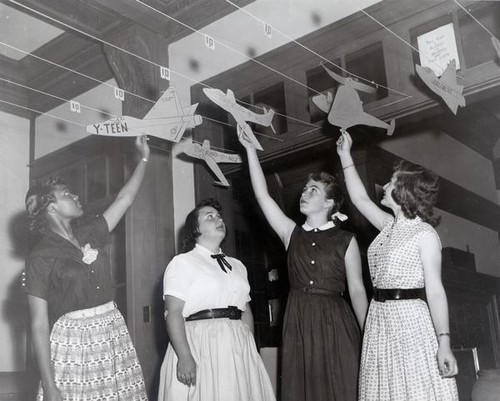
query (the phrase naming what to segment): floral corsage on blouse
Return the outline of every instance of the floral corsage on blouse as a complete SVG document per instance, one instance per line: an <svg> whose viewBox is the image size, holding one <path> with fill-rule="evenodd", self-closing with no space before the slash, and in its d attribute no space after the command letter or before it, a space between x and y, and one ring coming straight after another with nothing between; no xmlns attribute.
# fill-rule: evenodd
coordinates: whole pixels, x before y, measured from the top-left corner
<svg viewBox="0 0 500 401"><path fill-rule="evenodd" d="M88 243L83 247L81 248L83 255L82 260L85 264L89 265L93 263L97 258L98 254L98 250L97 249L93 249L89 243Z"/></svg>

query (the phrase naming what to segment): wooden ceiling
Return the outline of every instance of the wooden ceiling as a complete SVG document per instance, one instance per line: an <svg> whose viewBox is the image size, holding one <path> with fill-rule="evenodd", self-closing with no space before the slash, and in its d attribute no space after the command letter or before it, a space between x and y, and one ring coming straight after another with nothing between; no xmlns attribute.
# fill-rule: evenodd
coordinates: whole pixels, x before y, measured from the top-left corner
<svg viewBox="0 0 500 401"><path fill-rule="evenodd" d="M111 41L113 36L133 25L141 26L161 36L170 44L193 32L188 27L199 29L235 11L235 7L223 0L46 0L22 0L16 1L0 0L1 2L53 25L66 32L18 61L0 55L0 90L3 101L22 105L28 109L11 106L7 103L0 103L0 109L18 115L29 116L28 108L42 112L46 112L64 101L56 98L70 99L95 87L99 82L113 78L113 73L103 52L103 42ZM242 7L255 0L232 0L235 4ZM66 79L70 84L60 85L61 77ZM69 70L79 71L83 75L77 75ZM41 92L50 93L56 97L49 97Z"/></svg>

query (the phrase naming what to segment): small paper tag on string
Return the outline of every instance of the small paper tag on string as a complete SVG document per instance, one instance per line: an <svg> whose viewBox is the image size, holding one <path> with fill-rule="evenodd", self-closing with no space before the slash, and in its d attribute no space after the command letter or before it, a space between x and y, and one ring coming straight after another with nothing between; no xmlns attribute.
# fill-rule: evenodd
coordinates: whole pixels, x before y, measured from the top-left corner
<svg viewBox="0 0 500 401"><path fill-rule="evenodd" d="M123 90L119 88L115 87L114 90L114 94L115 98L121 101L124 101L124 90Z"/></svg>
<svg viewBox="0 0 500 401"><path fill-rule="evenodd" d="M210 36L206 34L205 35L205 44L209 49L214 50L215 48L215 40Z"/></svg>
<svg viewBox="0 0 500 401"><path fill-rule="evenodd" d="M269 38L272 38L272 26L266 23L264 23L264 31L265 35Z"/></svg>
<svg viewBox="0 0 500 401"><path fill-rule="evenodd" d="M72 112L81 113L81 106L79 102L71 100L70 103L70 109Z"/></svg>
<svg viewBox="0 0 500 401"><path fill-rule="evenodd" d="M170 69L162 66L160 66L160 74L161 78L166 80L170 80Z"/></svg>

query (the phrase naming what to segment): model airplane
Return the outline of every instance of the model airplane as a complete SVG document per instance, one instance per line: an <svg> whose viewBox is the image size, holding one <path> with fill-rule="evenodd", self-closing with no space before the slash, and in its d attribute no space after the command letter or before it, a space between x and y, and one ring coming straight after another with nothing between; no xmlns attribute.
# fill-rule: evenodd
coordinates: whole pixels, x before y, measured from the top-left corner
<svg viewBox="0 0 500 401"><path fill-rule="evenodd" d="M137 136L146 134L154 136L174 142L178 142L182 137L186 129L193 128L202 122L201 116L194 114L198 104L195 104L185 108L181 106L177 93L173 87L169 87L142 120L131 116L124 116L98 123L87 125L86 131L91 134L119 137Z"/></svg>
<svg viewBox="0 0 500 401"><path fill-rule="evenodd" d="M204 140L203 145L199 144L200 143L186 142L182 147L182 151L190 157L197 158L205 161L212 171L217 177L219 181L214 181L216 184L229 187L229 183L218 166L218 163L241 163L242 161L240 156L236 154L232 154L216 151L210 148L210 143L208 140Z"/></svg>
<svg viewBox="0 0 500 401"><path fill-rule="evenodd" d="M438 78L433 71L433 70L428 67L423 67L417 64L416 69L417 74L430 89L444 100L444 101L455 115L459 106L464 107L465 105L465 98L462 96L463 86L457 84L456 67L455 60L451 60L442 75Z"/></svg>
<svg viewBox="0 0 500 401"><path fill-rule="evenodd" d="M492 36L491 39L493 45L496 51L498 59L499 57L500 59L500 41L496 38Z"/></svg>
<svg viewBox="0 0 500 401"><path fill-rule="evenodd" d="M312 100L317 107L328 114L328 120L330 124L340 127L341 131L345 131L349 128L356 125L367 125L387 129L387 135L391 135L394 131L395 123L392 119L389 124L363 111L363 104L356 90L363 91L369 93L374 93L376 89L356 81L349 77L343 77L329 70L323 64L323 67L329 76L341 84L334 99L332 93L328 92L326 96L322 94L313 97Z"/></svg>
<svg viewBox="0 0 500 401"><path fill-rule="evenodd" d="M272 124L272 120L275 113L273 109L266 110L264 107L264 114L259 114L255 113L237 104L233 92L228 88L226 95L220 89L204 88L203 91L207 97L219 106L231 114L237 122L237 130L238 138L244 137L245 140L253 145L257 149L264 150L256 138L250 126L247 122L252 122L266 127L270 126L274 133L275 132Z"/></svg>

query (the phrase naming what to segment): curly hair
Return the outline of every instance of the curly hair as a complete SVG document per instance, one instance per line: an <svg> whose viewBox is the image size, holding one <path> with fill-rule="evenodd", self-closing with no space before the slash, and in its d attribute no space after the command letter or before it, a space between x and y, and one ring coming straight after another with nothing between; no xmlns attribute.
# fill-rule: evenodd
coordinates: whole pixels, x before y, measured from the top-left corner
<svg viewBox="0 0 500 401"><path fill-rule="evenodd" d="M334 201L334 205L331 209L328 214L330 220L332 214L339 211L344 201L344 197L343 192L338 180L333 176L328 173L324 172L316 172L308 175L308 181L312 180L323 184L326 199L331 199ZM341 223L336 217L334 220L335 225Z"/></svg>
<svg viewBox="0 0 500 401"><path fill-rule="evenodd" d="M26 213L27 215L30 232L34 234L39 233L44 233L47 229L46 211L49 204L56 201L54 191L58 185L65 185L65 182L58 177L50 177L50 178L40 181L31 186L28 191L25 198Z"/></svg>
<svg viewBox="0 0 500 401"><path fill-rule="evenodd" d="M199 232L199 228L198 219L200 210L204 207L208 206L212 207L221 213L222 207L217 200L212 198L201 200L196 206L187 216L185 221L184 230L184 237L181 248L181 253L185 253L188 252L194 248L198 237L202 234Z"/></svg>
<svg viewBox="0 0 500 401"><path fill-rule="evenodd" d="M406 218L412 219L418 216L425 222L435 226L439 223L440 218L435 216L433 208L436 202L439 190L439 178L437 174L430 170L418 165L403 160L397 163L394 168L395 181L392 196L396 204L400 205L403 213Z"/></svg>

